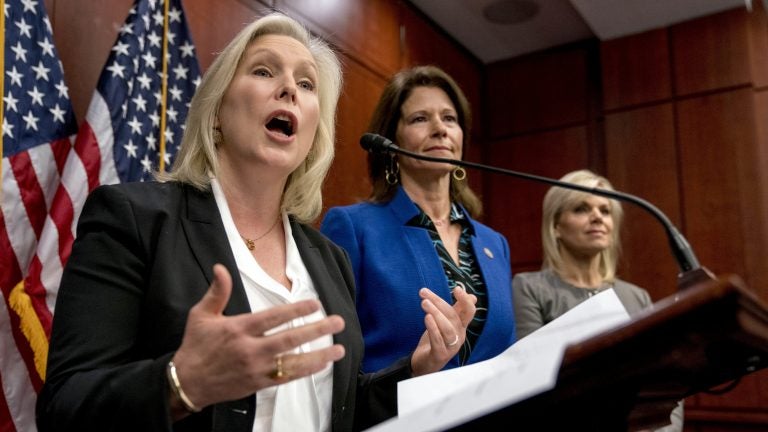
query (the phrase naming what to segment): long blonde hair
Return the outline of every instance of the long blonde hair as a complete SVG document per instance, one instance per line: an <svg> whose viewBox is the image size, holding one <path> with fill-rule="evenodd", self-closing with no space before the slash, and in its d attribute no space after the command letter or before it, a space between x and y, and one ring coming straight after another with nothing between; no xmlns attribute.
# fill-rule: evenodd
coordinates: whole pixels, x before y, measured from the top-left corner
<svg viewBox="0 0 768 432"><path fill-rule="evenodd" d="M564 262L560 252L555 228L564 209L584 199L588 193L555 186L549 189L544 198L542 207L543 213L541 231L543 251L543 269L551 269L562 276L564 269ZM599 272L604 281L609 282L616 278L616 269L621 250L620 237L620 231L623 218L623 210L620 202L610 199L611 214L613 221L613 227L610 246L600 252ZM588 170L577 170L567 174L559 180L587 187L614 190L612 185L607 179Z"/></svg>
<svg viewBox="0 0 768 432"><path fill-rule="evenodd" d="M336 55L327 43L311 35L307 29L292 18L279 13L273 13L256 20L240 31L215 60L203 78L191 102L181 147L170 173L158 175L159 180L174 180L192 185L200 190L209 188L210 176L216 176L219 168L213 134L217 114L223 97L247 48L261 35L283 35L295 39L307 47L316 62L318 70L318 95L320 110L320 118L314 142L305 160L287 179L280 210L292 215L301 222L312 222L322 211L322 184L334 158L335 126L336 109L342 85L341 65Z"/></svg>

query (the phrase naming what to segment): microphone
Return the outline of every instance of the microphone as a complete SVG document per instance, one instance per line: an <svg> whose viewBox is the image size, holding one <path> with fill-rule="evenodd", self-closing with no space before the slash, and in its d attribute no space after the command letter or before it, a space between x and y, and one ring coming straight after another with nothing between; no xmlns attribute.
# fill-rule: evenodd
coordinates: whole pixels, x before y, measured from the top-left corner
<svg viewBox="0 0 768 432"><path fill-rule="evenodd" d="M715 279L714 275L700 265L691 247L685 237L681 234L664 213L651 203L639 197L622 192L584 186L544 177L461 160L428 156L419 154L402 149L387 138L377 134L365 133L360 140L361 147L365 150L372 153L395 153L421 160L444 163L507 175L601 196L635 204L649 213L663 225L668 238L672 253L676 260L680 271L678 278L680 288L686 288L704 280Z"/></svg>
<svg viewBox="0 0 768 432"><path fill-rule="evenodd" d="M372 133L364 133L360 140L360 144L363 149L369 152L376 153L385 153L392 149L400 149L392 141L383 136Z"/></svg>

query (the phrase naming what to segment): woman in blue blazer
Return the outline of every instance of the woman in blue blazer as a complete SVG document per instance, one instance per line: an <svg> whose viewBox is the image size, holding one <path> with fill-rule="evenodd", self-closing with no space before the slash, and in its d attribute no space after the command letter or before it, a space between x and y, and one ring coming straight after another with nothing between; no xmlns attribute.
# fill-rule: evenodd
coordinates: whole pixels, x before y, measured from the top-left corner
<svg viewBox="0 0 768 432"><path fill-rule="evenodd" d="M447 364L446 369L493 358L516 341L511 295L511 269L508 243L502 235L473 219L481 212L481 204L467 184L465 171L452 165L387 154L369 153L369 174L374 188L367 202L329 209L322 223L321 231L346 250L351 259L357 289L356 304L365 342L364 371L374 371L415 348L426 325L416 301L420 287L427 287L449 302L457 287L477 296L477 309L459 353ZM374 112L369 130L396 142L401 148L428 156L461 159L467 141L470 119L468 103L460 88L449 75L434 66L421 66L398 73L388 83Z"/></svg>

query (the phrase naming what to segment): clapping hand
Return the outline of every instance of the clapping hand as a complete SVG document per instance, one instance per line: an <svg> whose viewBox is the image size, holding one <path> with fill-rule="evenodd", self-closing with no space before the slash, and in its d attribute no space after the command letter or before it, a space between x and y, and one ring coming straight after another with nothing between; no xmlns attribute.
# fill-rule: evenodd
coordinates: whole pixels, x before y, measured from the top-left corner
<svg viewBox="0 0 768 432"><path fill-rule="evenodd" d="M452 306L427 288L422 288L419 293L422 299L421 306L425 313L424 321L426 329L411 359L411 364L414 375L417 376L437 371L443 368L458 352L466 339L466 329L475 314L477 298L473 295L467 293L464 289L457 287L453 292L455 302Z"/></svg>

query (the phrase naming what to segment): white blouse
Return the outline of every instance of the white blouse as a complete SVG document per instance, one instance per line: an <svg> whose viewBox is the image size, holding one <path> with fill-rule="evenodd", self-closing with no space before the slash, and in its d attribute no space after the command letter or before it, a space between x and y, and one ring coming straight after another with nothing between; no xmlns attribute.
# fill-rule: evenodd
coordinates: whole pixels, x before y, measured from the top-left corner
<svg viewBox="0 0 768 432"><path fill-rule="evenodd" d="M282 215L286 245L286 275L293 285L290 290L270 277L260 266L246 246L235 225L221 187L214 177L211 182L213 192L245 289L251 311L261 311L278 305L292 303L306 299L320 299L300 255L286 214ZM332 364L318 373L277 386L266 388L256 393L256 412L253 431L261 432L298 430L325 431L330 430L333 369ZM289 328L293 328L317 321L327 316L322 308L312 314L292 320L265 333L270 334ZM294 353L307 352L328 347L333 344L333 336L327 335L295 348Z"/></svg>

